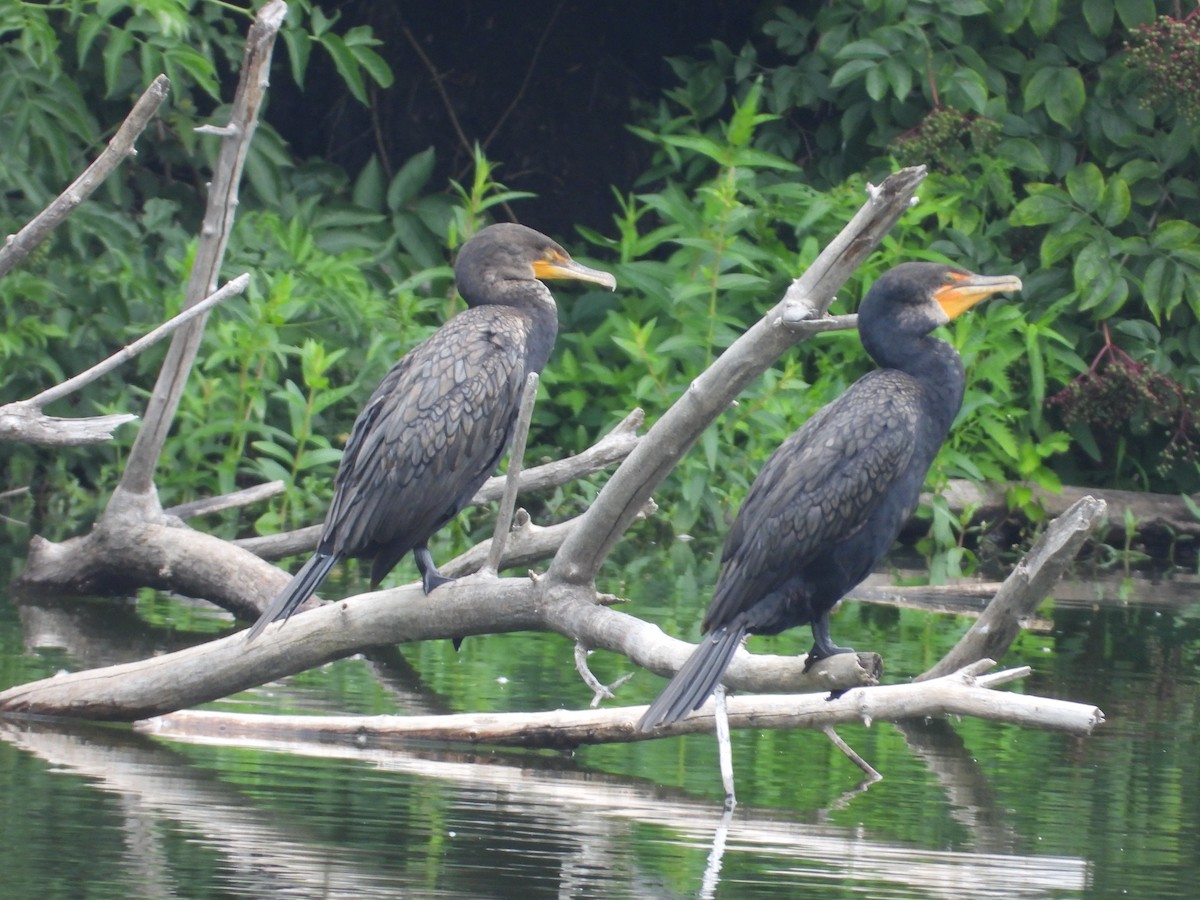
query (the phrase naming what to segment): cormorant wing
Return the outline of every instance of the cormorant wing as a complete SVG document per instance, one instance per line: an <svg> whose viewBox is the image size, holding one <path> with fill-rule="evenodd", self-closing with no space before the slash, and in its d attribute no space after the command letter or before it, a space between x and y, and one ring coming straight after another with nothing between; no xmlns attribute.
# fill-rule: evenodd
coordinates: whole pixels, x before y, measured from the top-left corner
<svg viewBox="0 0 1200 900"><path fill-rule="evenodd" d="M385 377L356 420L339 469L325 532L335 547L355 556L397 542L396 558L423 541L464 506L493 471L507 444L524 379L525 319L486 309L489 328L480 327L480 309L469 309L458 315L402 358Z"/></svg>
<svg viewBox="0 0 1200 900"><path fill-rule="evenodd" d="M817 412L803 427L786 439L764 465L750 489L728 535L722 557L722 570L704 626L705 632L722 626L780 587L821 552L850 537L861 529L911 462L921 420L914 383L900 372L876 370L857 382L841 396Z"/></svg>

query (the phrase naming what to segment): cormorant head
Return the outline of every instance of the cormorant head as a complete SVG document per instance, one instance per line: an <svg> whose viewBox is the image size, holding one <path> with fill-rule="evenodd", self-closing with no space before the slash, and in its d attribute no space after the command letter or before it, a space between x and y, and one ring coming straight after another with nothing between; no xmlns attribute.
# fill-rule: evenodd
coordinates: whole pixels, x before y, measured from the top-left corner
<svg viewBox="0 0 1200 900"><path fill-rule="evenodd" d="M950 321L989 295L1003 291L1016 291L1022 288L1022 281L1015 276L981 276L957 267L927 262L907 262L899 265L884 273L872 286L859 308L859 328L869 352L875 353L869 344L909 336L921 336Z"/></svg>
<svg viewBox="0 0 1200 900"><path fill-rule="evenodd" d="M483 228L465 243L459 252L455 267L456 282L459 292L470 306L489 304L512 304L530 293L529 289L538 281L552 279L573 279L597 283L614 290L617 282L611 274L586 267L574 261L560 245L535 230L518 224L502 223ZM552 303L549 292L542 288L537 294Z"/></svg>

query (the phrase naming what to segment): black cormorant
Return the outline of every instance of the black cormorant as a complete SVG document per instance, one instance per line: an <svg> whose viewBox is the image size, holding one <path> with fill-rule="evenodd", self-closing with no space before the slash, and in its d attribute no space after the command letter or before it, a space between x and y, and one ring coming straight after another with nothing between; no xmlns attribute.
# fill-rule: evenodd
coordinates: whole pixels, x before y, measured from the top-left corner
<svg viewBox="0 0 1200 900"><path fill-rule="evenodd" d="M701 630L707 635L638 723L642 731L678 720L700 706L714 690L746 634L776 634L790 627L811 623L814 640L808 663L849 650L832 644L829 633L829 612L844 594L863 580L891 547L901 527L915 509L925 476L961 405L965 383L963 365L954 348L929 334L990 294L1022 288L1014 276L985 277L940 264L917 262L898 265L879 278L862 301L857 322L863 346L880 368L862 377L838 398L818 411L770 456L750 488L724 545L721 574Z"/></svg>
<svg viewBox="0 0 1200 900"><path fill-rule="evenodd" d="M561 246L536 231L518 224L497 224L482 229L462 246L455 265L456 288L469 306L404 356L387 374L356 419L337 472L333 496L316 552L247 632L251 640L272 621L286 618L317 589L336 562L348 557L372 559L370 581L373 590L405 554L412 550L426 594L449 579L438 572L427 547L428 539L467 504L496 467L507 446L527 375L544 368L558 332L555 300L540 279L577 279L615 288L613 275L577 264Z"/></svg>

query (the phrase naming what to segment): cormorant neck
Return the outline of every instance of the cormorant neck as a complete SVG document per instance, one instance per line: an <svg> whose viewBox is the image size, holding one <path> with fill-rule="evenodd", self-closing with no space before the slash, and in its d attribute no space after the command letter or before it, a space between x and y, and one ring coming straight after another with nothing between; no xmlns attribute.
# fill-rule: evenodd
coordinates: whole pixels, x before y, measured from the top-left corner
<svg viewBox="0 0 1200 900"><path fill-rule="evenodd" d="M920 383L931 401L927 414L936 420L937 429L944 431L948 430L962 402L965 384L965 371L957 351L948 343L929 334L915 336L911 334L894 333L885 337L879 334L880 329L869 329L861 335L864 347L873 360L882 368L898 370L907 374Z"/></svg>
<svg viewBox="0 0 1200 900"><path fill-rule="evenodd" d="M492 305L509 306L529 310L535 313L539 310L557 310L554 298L545 284L538 280L529 278L507 278L494 271L485 271L480 277L472 273L460 273L457 278L458 291L470 307Z"/></svg>

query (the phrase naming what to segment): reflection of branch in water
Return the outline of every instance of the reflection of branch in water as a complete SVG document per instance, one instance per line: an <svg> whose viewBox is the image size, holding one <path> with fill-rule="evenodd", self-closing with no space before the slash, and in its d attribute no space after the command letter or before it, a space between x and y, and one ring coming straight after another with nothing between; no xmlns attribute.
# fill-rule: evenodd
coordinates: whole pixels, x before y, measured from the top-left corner
<svg viewBox="0 0 1200 900"><path fill-rule="evenodd" d="M882 775L852 748L836 733L832 727L824 727L823 731L828 739L857 766L865 773L866 777L853 788L845 792L831 802L821 813L820 820L824 821L830 812L846 808L855 797L869 789L874 784L883 779Z"/></svg>
<svg viewBox="0 0 1200 900"><path fill-rule="evenodd" d="M963 898L965 884L1005 885L1011 895L1081 891L1086 883L1088 863L1078 858L965 853L905 847L869 838L860 830L780 819L777 813L742 807L736 824L731 823L722 840L727 842L724 853L714 853L712 804L692 800L681 792L665 791L640 780L566 768L562 759L522 754L507 758L494 754L404 751L333 746L317 741L236 740L190 736L188 742L358 761L386 772L453 783L457 788L492 795L510 821L520 817L539 821L558 838L576 842L587 850L565 849L571 859L592 858L601 850L628 860L630 841L646 839L635 827L646 825L663 827L672 833L671 846L681 842L695 851L708 846L711 858L719 863L729 852L777 855L777 871L821 872L820 878L852 879L876 885L897 885L929 898Z"/></svg>
<svg viewBox="0 0 1200 900"><path fill-rule="evenodd" d="M17 611L22 627L25 652L54 648L63 650L82 668L92 668L136 661L158 653L171 652L204 643L212 638L209 634L183 632L151 625L139 616L132 602L115 603L109 599L100 600L42 596L17 603ZM203 604L201 615L229 618L226 613L214 612L210 604Z"/></svg>
<svg viewBox="0 0 1200 900"><path fill-rule="evenodd" d="M727 792L727 801L714 835L711 849L706 861L706 865L699 896L705 900L715 897L727 841L729 827L734 809L732 794Z"/></svg>
<svg viewBox="0 0 1200 900"><path fill-rule="evenodd" d="M363 652L364 662L375 676L381 686L392 698L399 708L412 715L441 715L453 712L453 705L448 698L426 685L421 675L395 645L391 644L369 648Z"/></svg>
<svg viewBox="0 0 1200 900"><path fill-rule="evenodd" d="M183 896L181 886L172 876L173 870L169 856L163 844L164 829L158 827L153 818L146 815L137 798L123 794L118 797L122 816L121 830L124 838L125 857L121 862L127 885L131 887L132 896L139 898L155 898Z"/></svg>
<svg viewBox="0 0 1200 900"><path fill-rule="evenodd" d="M961 737L945 719L913 719L894 723L905 739L909 747L925 764L941 785L948 799L951 816L967 829L970 845L983 852L1012 852L1019 844L1019 838L1007 820L1005 810L998 805L986 774L967 749Z"/></svg>
<svg viewBox="0 0 1200 900"><path fill-rule="evenodd" d="M99 789L123 797L127 856L122 867L135 874L161 867L161 845L140 838L164 828L181 826L199 833L204 844L221 856L223 864L253 896L295 895L394 892L398 886L369 871L361 858L345 860L294 825L288 825L247 803L247 798L173 752L140 737L104 729L55 730L23 722L20 728L0 721L0 738L52 764L90 779ZM174 896L170 890L155 896Z"/></svg>

